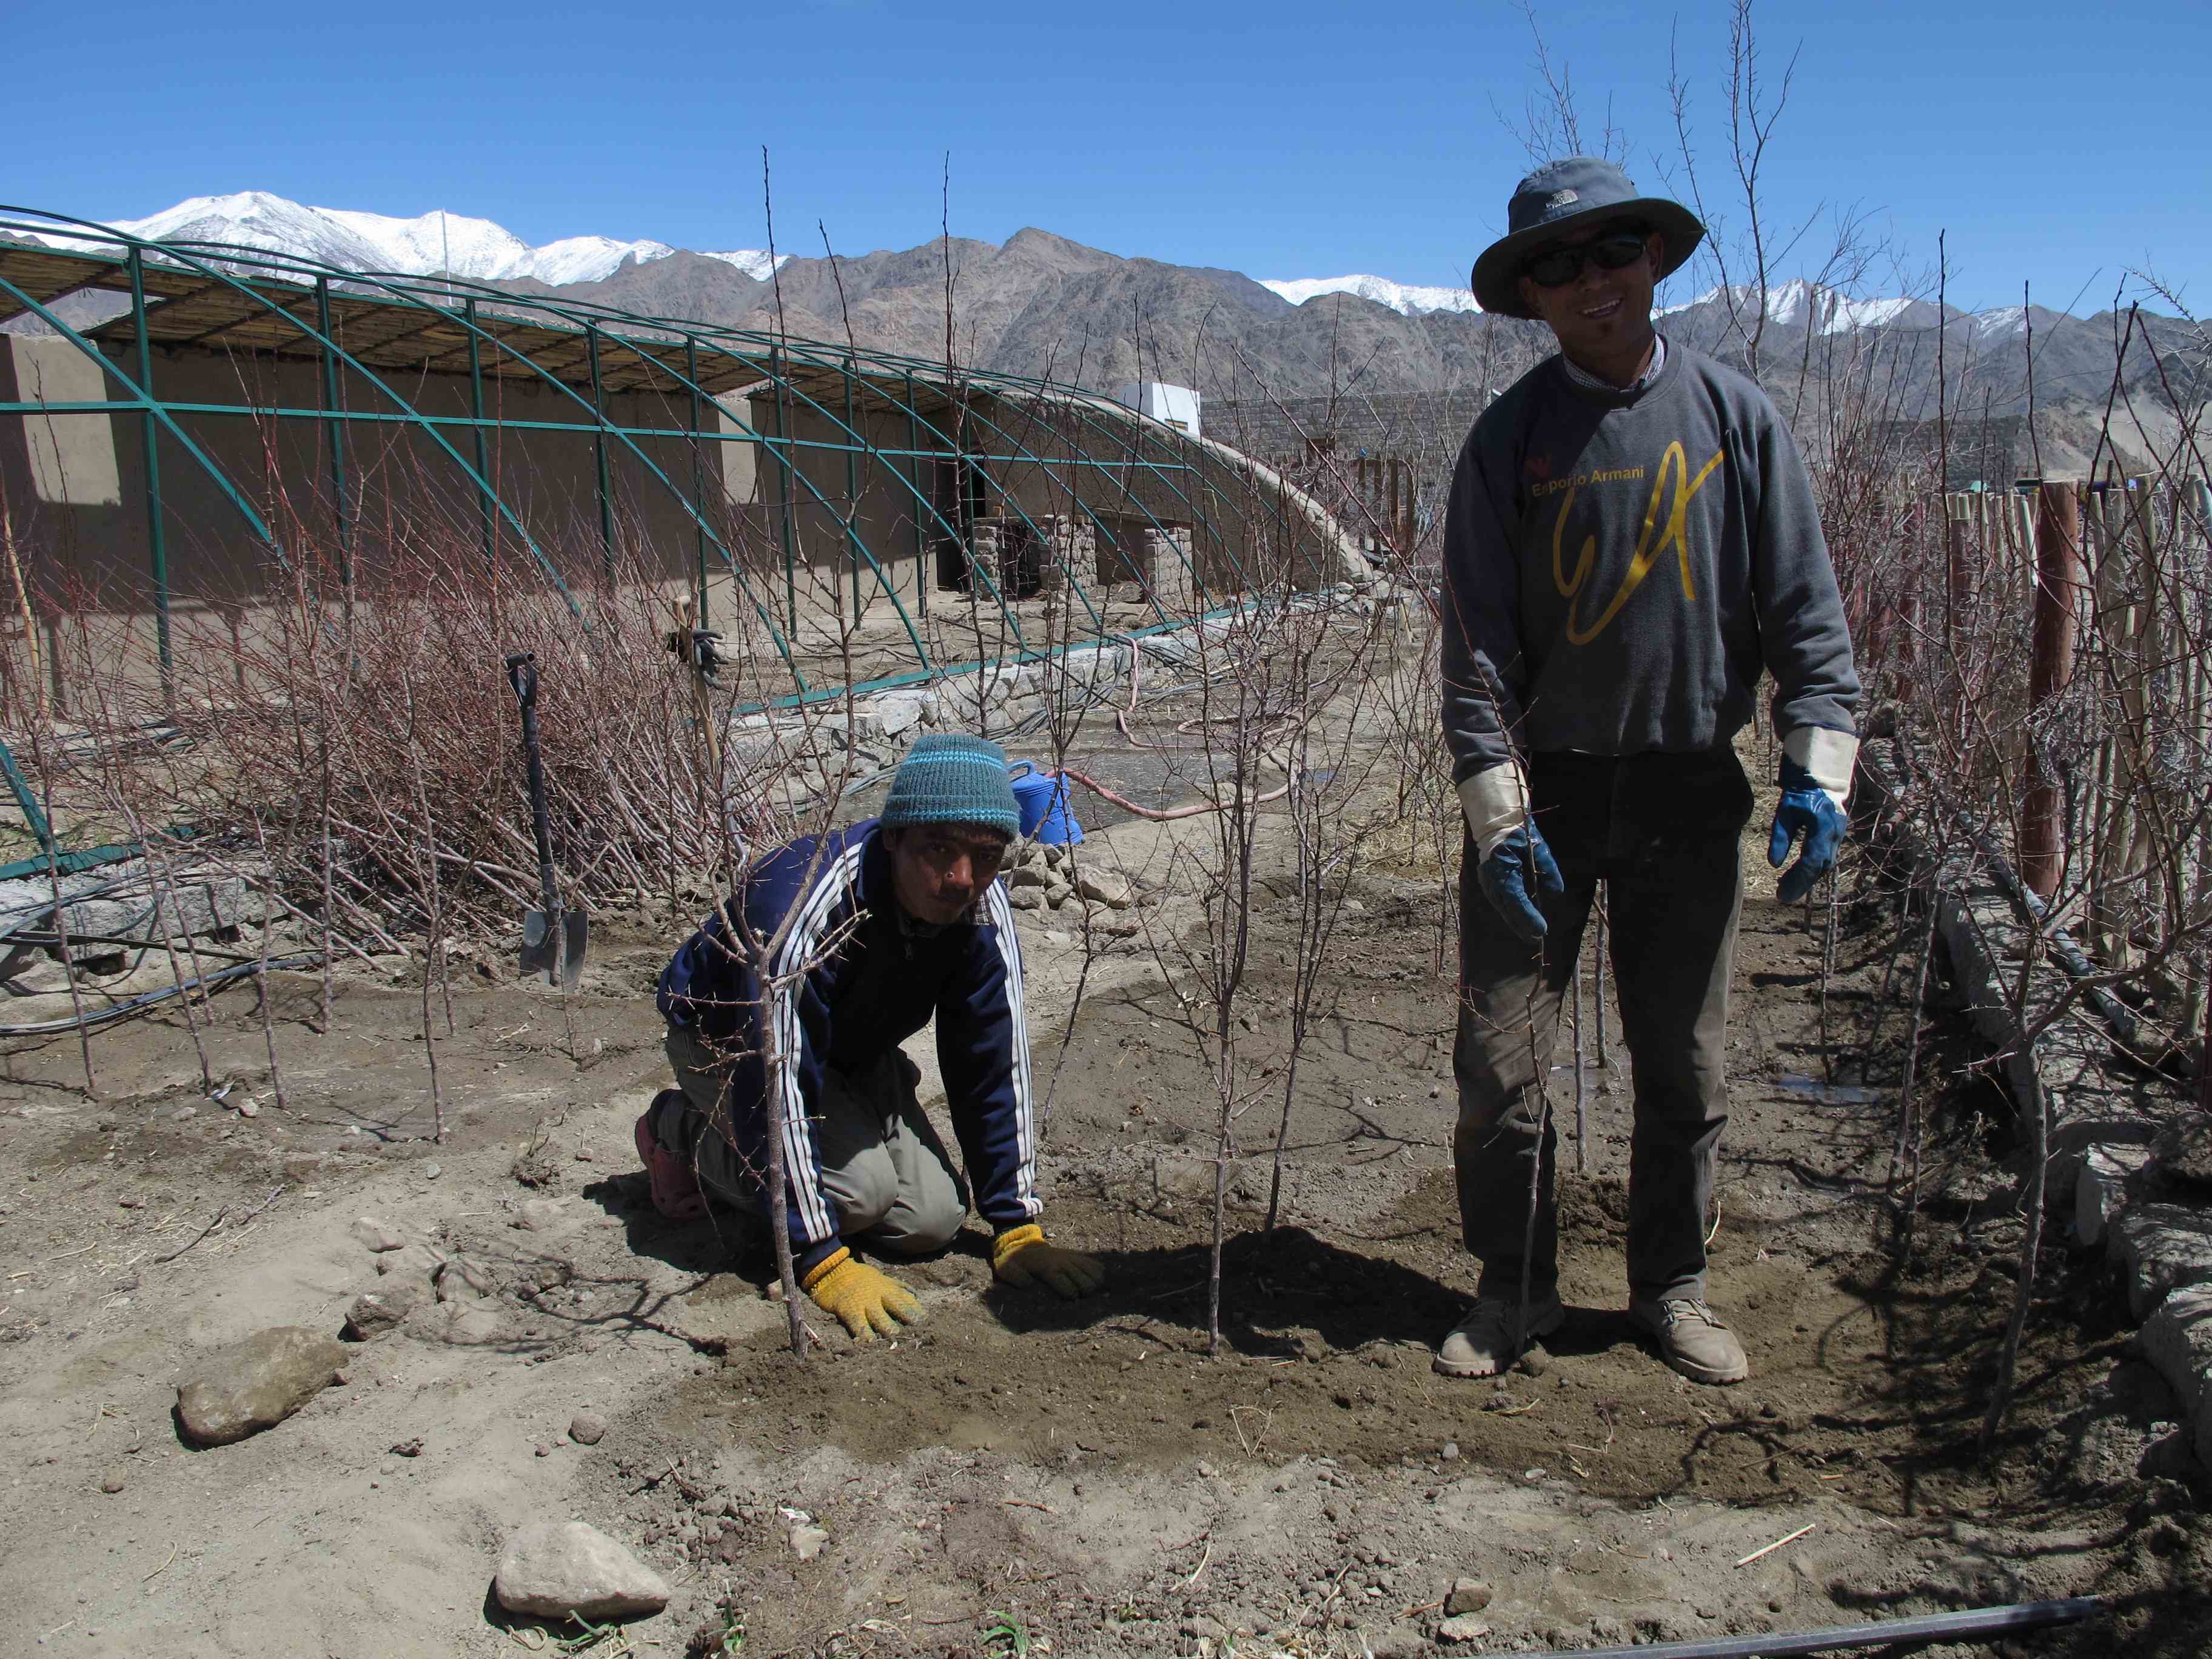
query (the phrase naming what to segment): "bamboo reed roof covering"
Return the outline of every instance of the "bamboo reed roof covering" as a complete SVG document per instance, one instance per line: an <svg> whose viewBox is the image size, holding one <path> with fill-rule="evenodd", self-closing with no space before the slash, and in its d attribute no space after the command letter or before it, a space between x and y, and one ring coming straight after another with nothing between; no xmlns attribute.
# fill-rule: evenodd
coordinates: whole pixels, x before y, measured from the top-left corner
<svg viewBox="0 0 2212 1659"><path fill-rule="evenodd" d="M600 387L607 394L646 391L686 397L687 359L696 351L700 389L715 395L763 379L769 373L766 356L640 325L649 319L625 319L620 326L580 325L545 317L545 305L494 290L414 277L382 279L349 273L307 282L253 274L229 258L197 270L150 257L142 261L146 343L155 350L260 354L311 360L321 356L321 307L327 305L330 337L348 357L374 371L467 374L473 339L481 374L513 380L550 378L588 388L594 348L600 359ZM88 291L128 296L132 289L128 256L0 241L0 277L42 306ZM130 348L138 339L135 315L129 309L81 331L106 348ZM30 313L31 307L0 290L0 322ZM477 334L467 325L471 305Z"/></svg>

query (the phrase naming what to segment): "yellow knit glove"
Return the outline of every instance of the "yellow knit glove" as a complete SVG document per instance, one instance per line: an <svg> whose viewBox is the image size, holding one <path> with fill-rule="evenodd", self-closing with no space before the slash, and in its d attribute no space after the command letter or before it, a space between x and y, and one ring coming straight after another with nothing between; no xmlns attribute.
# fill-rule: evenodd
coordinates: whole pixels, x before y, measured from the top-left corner
<svg viewBox="0 0 2212 1659"><path fill-rule="evenodd" d="M915 1295L879 1270L853 1257L848 1249L840 1247L805 1275L801 1286L820 1307L839 1319L852 1337L862 1341L872 1340L878 1331L887 1336L897 1334L902 1324L917 1323L922 1314Z"/></svg>
<svg viewBox="0 0 2212 1659"><path fill-rule="evenodd" d="M1102 1264L1094 1255L1049 1244L1039 1225L1030 1222L999 1232L993 1245L994 1272L1001 1281L1023 1289L1042 1283L1063 1297L1073 1299L1094 1293L1103 1286L1105 1276Z"/></svg>

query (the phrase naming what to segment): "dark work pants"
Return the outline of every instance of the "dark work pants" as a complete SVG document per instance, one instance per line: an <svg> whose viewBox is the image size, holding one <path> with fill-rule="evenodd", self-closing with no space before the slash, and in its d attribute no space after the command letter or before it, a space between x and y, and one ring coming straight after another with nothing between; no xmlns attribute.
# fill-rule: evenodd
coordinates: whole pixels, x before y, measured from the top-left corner
<svg viewBox="0 0 2212 1659"><path fill-rule="evenodd" d="M1613 757L1539 753L1530 763L1531 806L1565 882L1564 896L1541 902L1549 931L1540 955L1509 931L1480 888L1472 837L1465 841L1461 890L1461 997L1454 1060L1461 1105L1453 1147L1466 1245L1483 1263L1480 1294L1519 1298L1533 1159L1538 1159L1536 1222L1527 1261L1532 1301L1551 1296L1557 1285L1556 1120L1573 1102L1554 1086L1549 1115L1542 1113L1537 1084L1549 1076L1558 1024L1600 878L1608 883L1609 936L1620 1014L1632 1064L1634 1098L1626 1269L1633 1297L1703 1296L1705 1222L1711 1198L1715 1152L1726 1117L1724 1063L1728 986L1741 902L1740 836L1751 812L1751 789L1733 752L1724 751Z"/></svg>

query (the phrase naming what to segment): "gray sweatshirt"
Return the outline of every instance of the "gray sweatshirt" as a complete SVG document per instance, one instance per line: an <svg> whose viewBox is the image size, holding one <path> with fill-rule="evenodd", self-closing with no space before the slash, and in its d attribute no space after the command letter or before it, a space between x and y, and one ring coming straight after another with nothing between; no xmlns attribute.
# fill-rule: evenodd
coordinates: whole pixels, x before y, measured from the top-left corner
<svg viewBox="0 0 2212 1659"><path fill-rule="evenodd" d="M1509 734L1521 751L1573 750L1610 756L1724 746L1748 720L1762 668L1774 675L1776 726L1852 732L1859 689L1844 614L1805 466L1777 410L1753 381L1697 351L1672 344L1650 385L1616 393L1576 384L1556 356L1528 373L1482 414L1461 451L1449 498L1443 548L1443 719L1458 782L1509 758Z"/></svg>

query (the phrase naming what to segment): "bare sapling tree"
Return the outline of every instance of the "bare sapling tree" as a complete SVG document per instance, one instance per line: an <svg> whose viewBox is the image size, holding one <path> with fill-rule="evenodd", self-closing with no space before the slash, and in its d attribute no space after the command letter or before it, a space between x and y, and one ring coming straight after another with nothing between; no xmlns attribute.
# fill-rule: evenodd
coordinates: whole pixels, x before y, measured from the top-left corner
<svg viewBox="0 0 2212 1659"><path fill-rule="evenodd" d="M114 736L94 744L93 757L100 789L111 810L125 825L131 841L143 850L151 886L152 900L149 920L162 945L178 992L177 999L200 1069L203 1091L211 1093L217 1085L201 1024L194 1008L193 993L208 995L208 977L199 964L190 918L167 846L165 823L151 831L136 799L146 784L142 772L124 751L131 738L118 732L132 723L116 713L114 689L97 679L92 687L100 726Z"/></svg>
<svg viewBox="0 0 2212 1659"><path fill-rule="evenodd" d="M1355 611L1322 603L1287 623L1291 705L1297 712L1276 750L1288 785L1284 810L1293 837L1297 909L1291 951L1287 1033L1275 1060L1282 1067L1281 1108L1273 1143L1265 1231L1273 1234L1279 1214L1300 1062L1313 1031L1339 924L1374 825L1359 822L1352 808L1388 760L1389 744L1376 743L1376 730L1361 718L1358 695L1372 684L1397 636L1396 619L1379 606L1363 627Z"/></svg>
<svg viewBox="0 0 2212 1659"><path fill-rule="evenodd" d="M2105 489L2044 484L2032 524L2014 498L1942 503L1940 477L1925 485L1943 509L1926 514L1924 578L1945 586L1921 611L1943 619L1913 634L1877 635L1868 661L1878 684L1896 656L1942 653L1939 671L1919 678L1929 694L1899 707L1898 742L1927 842L1919 853L1929 908L1918 939L1892 1180L1903 1176L1903 1245L1909 1251L1920 1196L1919 1021L1939 906L1989 962L2010 963L2002 1000L2020 1060L2013 1067L2021 1167L2019 1267L1981 1437L1986 1450L2007 1419L2035 1298L2048 1216L2055 1104L2035 1065L2039 1047L2063 1020L2092 1021L2151 1076L2179 1069L2196 1012L2185 987L2201 980L2212 914L2203 887L2212 757L2205 747L2205 698L2191 666L2212 644L2204 599L2212 589L2203 526L2189 520L2186 446L2176 446L2136 481ZM2002 579L2003 564L2033 559L2033 582ZM1960 580L1960 569L1995 555L1992 579ZM2124 364L2131 320L2116 331L2115 376ZM1861 580L1902 580L1880 567L1861 567Z"/></svg>
<svg viewBox="0 0 2212 1659"><path fill-rule="evenodd" d="M437 1034L433 1026L431 999L434 982L444 988L447 981L447 945L443 884L438 868L437 823L423 775L420 724L411 668L403 667L401 673L415 809L421 821L421 836L415 847L412 872L424 904L428 942L422 965L420 1024L430 1085L434 1143L442 1145L446 1139L441 1081L437 1061ZM448 1035L453 1030L449 990L444 1003ZM564 1018L567 1011L565 987L556 987L562 995ZM570 1036L571 1056L574 1054L573 1030Z"/></svg>
<svg viewBox="0 0 2212 1659"><path fill-rule="evenodd" d="M270 986L271 934L276 902L272 894L276 884L270 858L265 829L259 812L251 814L260 863L262 893L259 901L258 958L257 967L258 999L273 1098L279 1110L289 1110L289 1103L279 1060Z"/></svg>
<svg viewBox="0 0 2212 1659"><path fill-rule="evenodd" d="M41 848L54 924L56 951L64 965L88 1099L97 1099L98 1093L90 1048L90 1024L79 981L71 936L70 911L62 884L55 802L55 781L59 763L53 706L42 697L24 698L13 652L0 653L0 670L4 670L4 682L0 682L12 708L36 705L27 724L33 767L40 781L40 810L47 829L47 844ZM9 562L27 615L29 608L21 567L16 560L12 528L5 528ZM0 482L0 528L8 525L4 482Z"/></svg>
<svg viewBox="0 0 2212 1659"><path fill-rule="evenodd" d="M1216 1097L1207 1310L1208 1354L1218 1354L1221 1337L1222 1271L1229 1180L1235 1153L1237 1122L1255 1097L1240 1062L1240 1001L1249 967L1251 912L1263 770L1267 758L1270 725L1281 710L1269 630L1249 613L1231 619L1217 648L1226 672L1221 682L1206 679L1200 700L1204 775L1218 810L1205 817L1200 898L1206 944L1195 968L1204 1013L1191 1027L1209 1064Z"/></svg>
<svg viewBox="0 0 2212 1659"><path fill-rule="evenodd" d="M866 614L857 556L849 573L851 605L834 564L823 585L826 605L810 590L809 607L840 690L834 701L804 702L743 752L725 739L733 708L752 684L742 675L725 684L728 702L718 702L706 659L695 650L671 671L698 676L688 698L706 710L698 729L702 804L720 843L715 866L728 879L718 886L710 947L724 953L744 989L738 1006L728 1011L732 1034L708 1042L720 1091L707 1127L759 1189L793 1355L803 1362L813 1337L805 1321L791 1239L789 1158L807 1154L812 1139L797 1077L799 1021L795 1012L808 976L844 948L860 918L857 908L842 926L823 933L799 928L806 906L793 905L765 927L748 902L751 878L763 856L804 835L809 848L797 880L809 892L825 871L831 828L855 775L857 712L854 650ZM763 1135L757 1167L734 1118L732 1085L741 1074L758 1077ZM779 343L785 338L768 152L763 148L763 191ZM787 487L781 495L782 542L809 570L805 527ZM854 547L864 480L849 489L831 523L838 539ZM772 392L779 404L779 433L791 433L797 410L787 377L778 374ZM781 812L761 784L763 772L783 783ZM862 437L848 428L842 440L857 458ZM782 457L787 480L797 469Z"/></svg>

